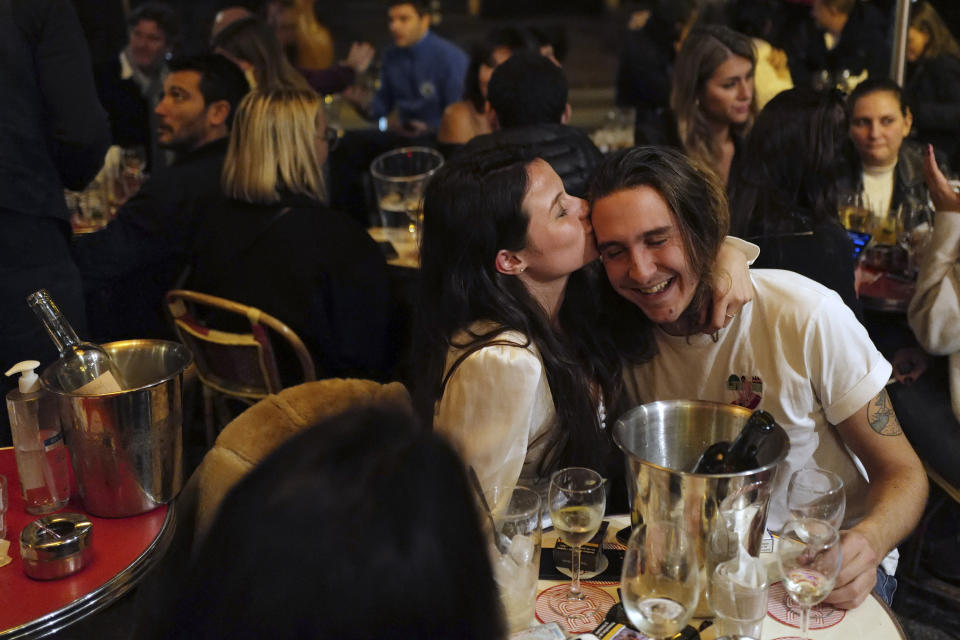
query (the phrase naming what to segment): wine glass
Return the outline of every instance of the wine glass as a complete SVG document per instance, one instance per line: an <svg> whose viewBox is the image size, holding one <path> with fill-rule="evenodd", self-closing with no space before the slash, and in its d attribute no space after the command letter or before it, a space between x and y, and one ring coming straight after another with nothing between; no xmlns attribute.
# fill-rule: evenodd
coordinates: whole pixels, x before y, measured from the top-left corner
<svg viewBox="0 0 960 640"><path fill-rule="evenodd" d="M808 640L809 611L812 606L822 601L832 590L842 563L840 539L837 529L828 522L813 518L800 518L791 521L785 526L778 542L777 558L782 574L784 587L791 599L801 609L801 639Z"/></svg>
<svg viewBox="0 0 960 640"><path fill-rule="evenodd" d="M923 202L908 196L897 209L896 214L899 221L897 243L907 256L906 273L907 277L913 277L916 259L919 253L922 253L932 230L933 214L931 205L927 202Z"/></svg>
<svg viewBox="0 0 960 640"><path fill-rule="evenodd" d="M658 521L645 523L634 528L626 550L621 577L621 595L623 607L634 626L652 639L669 639L684 628L694 612L700 594L700 575L696 552L692 538L679 526L671 522Z"/></svg>
<svg viewBox="0 0 960 640"><path fill-rule="evenodd" d="M566 600L584 600L580 585L580 564L581 546L595 535L601 525L605 509L605 494L604 479L595 470L579 467L569 467L557 471L552 475L548 493L548 501L552 522L562 541L572 547L571 572L572 576L571 587ZM584 612L571 615L558 611L569 618L580 618Z"/></svg>
<svg viewBox="0 0 960 640"><path fill-rule="evenodd" d="M826 521L839 531L845 514L845 494L843 480L837 475L824 469L808 468L794 472L789 481L787 493L787 505L792 518L813 518Z"/></svg>

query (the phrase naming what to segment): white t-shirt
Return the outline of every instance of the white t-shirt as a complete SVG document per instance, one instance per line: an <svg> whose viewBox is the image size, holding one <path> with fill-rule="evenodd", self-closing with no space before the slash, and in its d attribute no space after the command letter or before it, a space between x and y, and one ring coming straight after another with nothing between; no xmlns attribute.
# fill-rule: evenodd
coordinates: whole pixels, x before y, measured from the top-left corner
<svg viewBox="0 0 960 640"><path fill-rule="evenodd" d="M883 389L893 369L869 340L867 332L835 292L807 278L788 271L752 269L755 297L720 334L716 343L710 335L671 336L658 329L655 334L659 353L651 362L628 369L626 379L630 399L639 404L657 400L690 399L732 403L770 412L789 435L790 451L777 476L767 522L770 530L779 530L789 516L786 506L786 484L793 471L805 467L821 467L839 474L844 479L847 501L845 526L850 526L865 516L867 483L861 464L842 443L835 425L852 416Z"/></svg>

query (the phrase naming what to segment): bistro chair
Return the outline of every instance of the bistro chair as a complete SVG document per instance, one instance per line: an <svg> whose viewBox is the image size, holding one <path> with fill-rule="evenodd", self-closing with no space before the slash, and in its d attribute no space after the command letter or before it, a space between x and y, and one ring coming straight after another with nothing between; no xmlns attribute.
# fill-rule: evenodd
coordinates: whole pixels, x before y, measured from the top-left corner
<svg viewBox="0 0 960 640"><path fill-rule="evenodd" d="M925 575L921 568L924 544L931 523L942 510L951 506L960 505L960 487L953 485L925 463L924 467L931 484L931 491L928 503L922 518L902 549L903 553L900 560L901 567L897 572L897 577L924 595L948 599L956 603L960 602L960 589L937 578Z"/></svg>
<svg viewBox="0 0 960 640"><path fill-rule="evenodd" d="M276 318L253 307L222 298L198 292L178 289L170 291L165 295L178 337L193 353L203 392L206 435L208 446L213 444L219 426L226 424L231 417L226 404L226 398L235 399L248 406L283 389L271 336L279 336L293 351L301 365L303 382L315 381L316 377L314 362L303 342L292 329ZM211 312L226 312L247 319L250 329L250 333L238 333L209 327L199 319Z"/></svg>

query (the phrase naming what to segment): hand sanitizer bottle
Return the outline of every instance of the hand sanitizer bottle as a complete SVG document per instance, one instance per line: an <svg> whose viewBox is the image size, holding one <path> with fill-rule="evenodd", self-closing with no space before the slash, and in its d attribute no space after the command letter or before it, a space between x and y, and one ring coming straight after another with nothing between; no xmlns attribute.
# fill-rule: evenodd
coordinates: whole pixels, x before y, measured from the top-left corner
<svg viewBox="0 0 960 640"><path fill-rule="evenodd" d="M67 504L70 496L70 487L67 454L55 399L42 390L35 370L40 363L34 360L19 362L6 372L7 377L19 373L18 388L8 393L6 397L19 478L26 511L31 514L40 515L57 511Z"/></svg>

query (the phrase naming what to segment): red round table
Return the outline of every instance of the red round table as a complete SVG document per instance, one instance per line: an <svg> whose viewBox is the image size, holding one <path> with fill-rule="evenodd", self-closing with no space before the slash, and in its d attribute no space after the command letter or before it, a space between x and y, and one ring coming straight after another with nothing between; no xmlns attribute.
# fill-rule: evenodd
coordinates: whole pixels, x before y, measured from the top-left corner
<svg viewBox="0 0 960 640"><path fill-rule="evenodd" d="M39 517L26 513L20 490L13 448L0 448L0 473L8 478L9 508L7 514L7 538L10 542L9 554L13 561L0 570L0 638L39 638L58 631L106 607L120 598L139 582L167 550L175 528L174 510L165 505L144 514L125 518L101 518L89 515L93 524L92 541L93 557L87 567L68 577L50 581L35 581L24 574L19 551L19 534L26 525ZM74 481L70 502L62 511L85 513Z"/></svg>

